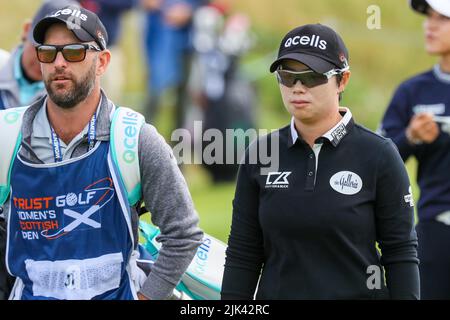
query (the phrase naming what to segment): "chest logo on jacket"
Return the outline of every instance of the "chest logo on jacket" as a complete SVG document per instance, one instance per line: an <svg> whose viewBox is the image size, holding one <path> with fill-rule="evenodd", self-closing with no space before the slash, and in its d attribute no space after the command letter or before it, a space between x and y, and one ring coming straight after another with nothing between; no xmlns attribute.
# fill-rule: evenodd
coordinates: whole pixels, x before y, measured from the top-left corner
<svg viewBox="0 0 450 320"><path fill-rule="evenodd" d="M336 191L342 194L349 195L353 195L358 193L362 188L363 184L362 180L359 175L353 172L349 171L340 171L332 176L330 180L330 186Z"/></svg>
<svg viewBox="0 0 450 320"><path fill-rule="evenodd" d="M267 176L265 187L266 188L288 188L289 186L289 182L287 178L293 172L269 172Z"/></svg>

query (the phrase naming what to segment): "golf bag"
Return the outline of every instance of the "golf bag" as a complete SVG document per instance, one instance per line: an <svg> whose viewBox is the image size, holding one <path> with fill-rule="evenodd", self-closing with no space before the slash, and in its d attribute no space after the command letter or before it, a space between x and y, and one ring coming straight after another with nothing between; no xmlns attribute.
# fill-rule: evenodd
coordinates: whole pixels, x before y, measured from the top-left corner
<svg viewBox="0 0 450 320"><path fill-rule="evenodd" d="M183 275L180 282L177 286L174 295L183 299L187 297L194 300L219 300L220 296L222 277L224 269L226 245L220 241L209 235L205 234L202 243L198 249L194 258L187 270ZM150 253L151 259L156 260L161 244L157 241L157 237L160 232L158 228L141 220L139 224L140 234L144 239L142 246L147 251L141 253L141 258Z"/></svg>

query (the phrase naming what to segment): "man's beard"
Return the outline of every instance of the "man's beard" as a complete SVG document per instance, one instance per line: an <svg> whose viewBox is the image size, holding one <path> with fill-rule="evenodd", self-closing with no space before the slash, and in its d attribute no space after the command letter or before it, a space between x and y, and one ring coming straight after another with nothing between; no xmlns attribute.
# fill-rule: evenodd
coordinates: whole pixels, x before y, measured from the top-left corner
<svg viewBox="0 0 450 320"><path fill-rule="evenodd" d="M51 84L54 76L45 79L45 83L46 89L51 100L58 106L65 109L69 109L74 107L87 98L91 93L95 85L96 76L95 72L96 68L96 61L95 61L84 77L78 81L72 77L70 77L70 81L72 81L73 87L69 88L66 92L62 93L58 93L53 90ZM57 76L58 74L54 75Z"/></svg>

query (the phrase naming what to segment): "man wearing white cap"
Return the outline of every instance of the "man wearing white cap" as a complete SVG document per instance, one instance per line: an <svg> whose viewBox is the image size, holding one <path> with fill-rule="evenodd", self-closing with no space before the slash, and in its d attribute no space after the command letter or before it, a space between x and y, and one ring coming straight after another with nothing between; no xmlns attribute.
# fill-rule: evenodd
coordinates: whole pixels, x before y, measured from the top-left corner
<svg viewBox="0 0 450 320"><path fill-rule="evenodd" d="M416 227L419 241L419 249L421 288L421 299L450 299L450 252L448 248L450 241L450 0L410 0L411 7L416 11L426 16L424 24L425 38L425 48L428 53L439 57L439 61L432 69L411 78L401 84L395 93L382 121L380 132L393 140L396 144L404 161L413 156L418 160L417 178L421 196L418 203L418 212L419 222Z"/></svg>

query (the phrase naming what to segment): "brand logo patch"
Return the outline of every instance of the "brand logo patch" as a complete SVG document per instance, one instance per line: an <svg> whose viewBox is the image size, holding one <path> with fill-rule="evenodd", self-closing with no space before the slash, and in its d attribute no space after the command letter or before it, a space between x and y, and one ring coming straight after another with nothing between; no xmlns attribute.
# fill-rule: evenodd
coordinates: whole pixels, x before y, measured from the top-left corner
<svg viewBox="0 0 450 320"><path fill-rule="evenodd" d="M115 189L111 177L105 177L89 185L78 192L68 192L67 194L59 195L44 196L36 198L27 198L15 196L12 197L12 204L15 209L17 214L19 227L21 231L23 239L30 240L40 239L41 236L49 240L53 240L65 235L76 229L81 230L92 228L96 229L101 228L101 216L99 210L111 201L115 194Z"/></svg>
<svg viewBox="0 0 450 320"><path fill-rule="evenodd" d="M289 182L287 178L293 172L269 172L267 176L265 188L288 188L289 186Z"/></svg>
<svg viewBox="0 0 450 320"><path fill-rule="evenodd" d="M139 133L138 126L138 114L134 112L127 111L125 117L123 117L123 124L128 125L124 129L124 138L123 142L124 144L125 150L122 155L123 160L128 164L132 163L136 160L137 156L135 149L138 142L138 137Z"/></svg>
<svg viewBox="0 0 450 320"><path fill-rule="evenodd" d="M412 187L410 186L408 190L409 193L408 194L404 196L404 199L405 203L409 203L409 206L412 207L414 206L414 201L412 193Z"/></svg>
<svg viewBox="0 0 450 320"><path fill-rule="evenodd" d="M340 171L332 176L330 180L330 186L336 191L342 194L349 195L353 195L357 193L362 189L363 183L361 178L356 173L349 171Z"/></svg>
<svg viewBox="0 0 450 320"><path fill-rule="evenodd" d="M336 145L347 133L347 131L344 123L342 123L332 131L331 134L332 138Z"/></svg>

